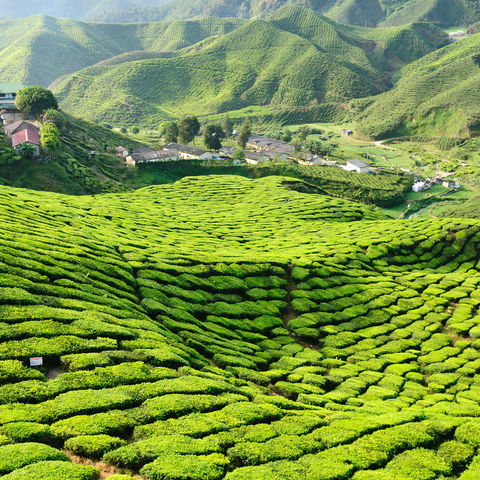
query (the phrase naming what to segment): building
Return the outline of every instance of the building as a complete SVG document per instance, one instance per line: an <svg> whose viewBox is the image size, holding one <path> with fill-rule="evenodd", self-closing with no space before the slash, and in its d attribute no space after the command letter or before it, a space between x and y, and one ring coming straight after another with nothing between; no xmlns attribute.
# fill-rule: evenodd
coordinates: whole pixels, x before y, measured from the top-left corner
<svg viewBox="0 0 480 480"><path fill-rule="evenodd" d="M245 160L248 164L257 165L258 165L265 162L269 160L268 156L259 152L245 151Z"/></svg>
<svg viewBox="0 0 480 480"><path fill-rule="evenodd" d="M341 134L343 136L352 136L354 132L352 130L348 129L342 129Z"/></svg>
<svg viewBox="0 0 480 480"><path fill-rule="evenodd" d="M186 160L199 160L201 156L211 152L209 152L203 149L198 148L187 145L178 144L174 143L169 143L162 148L166 151L172 150L179 153L181 159Z"/></svg>
<svg viewBox="0 0 480 480"><path fill-rule="evenodd" d="M426 189L426 183L422 181L420 181L413 184L412 189L413 192L421 192Z"/></svg>
<svg viewBox="0 0 480 480"><path fill-rule="evenodd" d="M346 170L353 171L355 171L359 173L369 173L370 171L370 165L362 160L358 159L354 159L352 160L348 160L346 166Z"/></svg>
<svg viewBox="0 0 480 480"><path fill-rule="evenodd" d="M258 152L268 152L269 156L273 158L274 155L284 156L287 158L292 157L294 151L294 147L287 143L280 140L273 139L266 137L258 135L252 135L247 142L247 146L254 149Z"/></svg>
<svg viewBox="0 0 480 480"><path fill-rule="evenodd" d="M456 189L460 189L460 184L457 182L449 180L445 180L442 182L442 186L446 188Z"/></svg>
<svg viewBox="0 0 480 480"><path fill-rule="evenodd" d="M117 146L116 149L116 156L119 158L124 159L129 156L129 151L125 148L121 146Z"/></svg>
<svg viewBox="0 0 480 480"><path fill-rule="evenodd" d="M219 151L219 153L223 155L228 156L232 155L237 149L236 147L228 146L223 146Z"/></svg>
<svg viewBox="0 0 480 480"><path fill-rule="evenodd" d="M155 163L163 163L170 162L179 161L180 158L179 153L173 150L165 151L157 151L144 147L140 147L131 154L125 157L126 164L134 167L140 164Z"/></svg>
<svg viewBox="0 0 480 480"><path fill-rule="evenodd" d="M16 92L25 86L20 83L0 83L0 117L4 123L19 120L24 118L24 114L18 111L15 105Z"/></svg>
<svg viewBox="0 0 480 480"><path fill-rule="evenodd" d="M38 134L36 131L29 129L25 129L17 132L12 136L12 146L16 151L22 144L29 144L34 146L35 150L35 154L36 156L40 155L40 139Z"/></svg>
<svg viewBox="0 0 480 480"><path fill-rule="evenodd" d="M317 166L324 166L328 165L327 160L323 158L316 155L309 155L302 159L298 159L298 163L302 165Z"/></svg>
<svg viewBox="0 0 480 480"><path fill-rule="evenodd" d="M11 139L15 133L19 132L23 130L31 130L39 134L39 128L32 123L22 120L18 120L8 124L4 127L4 131L7 138Z"/></svg>

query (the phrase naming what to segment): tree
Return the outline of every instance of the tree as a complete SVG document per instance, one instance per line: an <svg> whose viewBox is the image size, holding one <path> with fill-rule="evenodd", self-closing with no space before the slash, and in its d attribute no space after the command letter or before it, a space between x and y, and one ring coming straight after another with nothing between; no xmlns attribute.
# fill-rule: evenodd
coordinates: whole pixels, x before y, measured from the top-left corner
<svg viewBox="0 0 480 480"><path fill-rule="evenodd" d="M47 110L52 108L54 109L58 109L58 104L55 97L51 91L39 86L31 86L19 90L16 95L15 104L18 110L27 114L32 114L38 117Z"/></svg>
<svg viewBox="0 0 480 480"><path fill-rule="evenodd" d="M232 154L232 158L233 160L243 162L245 159L245 153L243 150L239 149L238 149Z"/></svg>
<svg viewBox="0 0 480 480"><path fill-rule="evenodd" d="M311 129L310 128L306 126L301 126L297 132L297 136L300 140L300 141L304 142L311 133Z"/></svg>
<svg viewBox="0 0 480 480"><path fill-rule="evenodd" d="M220 125L216 124L210 124L203 128L203 138L205 146L210 150L219 150L222 146L222 141L225 137L225 133L223 129Z"/></svg>
<svg viewBox="0 0 480 480"><path fill-rule="evenodd" d="M287 128L285 128L282 135L281 140L288 143L292 141L293 136L291 130Z"/></svg>
<svg viewBox="0 0 480 480"><path fill-rule="evenodd" d="M64 115L59 111L55 109L51 108L48 108L43 115L43 122L53 122L57 127L60 131L64 130L66 126L66 119Z"/></svg>
<svg viewBox="0 0 480 480"><path fill-rule="evenodd" d="M222 127L225 133L226 137L226 138L230 138L232 134L234 127L233 123L228 114L226 114L223 119L222 122Z"/></svg>
<svg viewBox="0 0 480 480"><path fill-rule="evenodd" d="M172 122L170 123L169 123L166 129L165 136L165 140L169 143L177 143L179 134L179 128L177 123L176 122Z"/></svg>
<svg viewBox="0 0 480 480"><path fill-rule="evenodd" d="M251 135L251 127L248 118L246 118L242 124L238 138L238 144L243 148L241 149L245 149L247 142Z"/></svg>
<svg viewBox="0 0 480 480"><path fill-rule="evenodd" d="M200 124L196 116L190 116L182 119L178 126L179 132L179 139L181 143L187 144L195 140L195 136L200 132Z"/></svg>
<svg viewBox="0 0 480 480"><path fill-rule="evenodd" d="M137 135L140 131L138 127L133 127L132 129L132 133L136 135L136 133Z"/></svg>
<svg viewBox="0 0 480 480"><path fill-rule="evenodd" d="M309 153L316 155L321 155L325 156L330 154L333 149L333 147L330 143L317 140L312 140L307 143L306 148Z"/></svg>
<svg viewBox="0 0 480 480"><path fill-rule="evenodd" d="M60 133L57 127L53 122L47 122L42 125L40 132L40 137L42 148L47 152L51 154L56 152L60 148L61 144L61 140Z"/></svg>

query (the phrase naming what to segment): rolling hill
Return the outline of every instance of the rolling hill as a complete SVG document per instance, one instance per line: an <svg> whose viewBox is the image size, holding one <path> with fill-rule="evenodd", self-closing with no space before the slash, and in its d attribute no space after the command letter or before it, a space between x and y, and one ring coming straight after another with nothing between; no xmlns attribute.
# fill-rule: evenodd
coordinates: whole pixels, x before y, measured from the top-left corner
<svg viewBox="0 0 480 480"><path fill-rule="evenodd" d="M407 66L400 73L400 78L394 89L389 92L370 99L362 100L355 105L359 128L364 134L379 138L384 138L415 134L437 136L467 137L478 132L480 123L480 35L476 34L430 54Z"/></svg>
<svg viewBox="0 0 480 480"><path fill-rule="evenodd" d="M228 33L243 23L241 20L230 20L209 18L204 20L122 25L87 23L39 15L31 17L0 22L0 77L6 81L10 80L21 81L27 84L40 84L46 86L59 77L76 71L101 61L127 53L134 52L138 55L151 55L154 51L158 57L161 52L169 52L195 44L209 37Z"/></svg>
<svg viewBox="0 0 480 480"><path fill-rule="evenodd" d="M100 475L111 480L158 479L193 480L377 480L476 479L480 474L479 438L480 286L479 258L480 222L460 219L393 221L373 209L321 195L286 190L287 178L278 177L256 180L215 176L201 178L191 177L172 185L151 187L132 193L76 197L0 187L0 472L2 480L98 480ZM29 358L43 359L43 367L30 367Z"/></svg>
<svg viewBox="0 0 480 480"><path fill-rule="evenodd" d="M239 17L246 18L267 16L285 5L297 4L310 8L339 22L364 26L389 25L400 25L418 21L430 21L445 25L460 25L469 24L480 19L480 4L478 0L193 0L175 0L159 7L155 6L138 7L127 10L107 10L102 14L97 16L95 20L119 22L165 20L211 16L228 17Z"/></svg>
<svg viewBox="0 0 480 480"><path fill-rule="evenodd" d="M358 98L379 93L391 87L391 76L401 66L434 50L446 42L446 34L430 24L417 24L387 29L372 29L339 25L312 11L301 7L285 7L265 20L253 20L229 33L178 53L172 58L152 59L89 67L64 78L54 84L54 90L64 109L79 116L115 124L154 124L189 113L205 116L230 111L240 111L233 116L242 116L244 108L261 107L260 111L253 109L254 116L272 117L285 115L290 119L331 120L342 115L343 103L352 98Z"/></svg>

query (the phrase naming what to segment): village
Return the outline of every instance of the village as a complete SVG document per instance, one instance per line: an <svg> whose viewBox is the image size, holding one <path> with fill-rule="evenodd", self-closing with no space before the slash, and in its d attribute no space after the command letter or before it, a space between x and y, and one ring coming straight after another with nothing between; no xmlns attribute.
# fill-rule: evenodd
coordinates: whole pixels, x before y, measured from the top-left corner
<svg viewBox="0 0 480 480"><path fill-rule="evenodd" d="M144 147L138 148L132 152L121 146L116 147L117 156L125 161L126 165L134 167L144 164L171 162L186 160L227 160L232 159L234 165L248 164L253 165L260 165L270 161L285 162L295 162L302 165L338 167L348 171L363 173L374 173L373 168L367 163L359 159L348 160L345 165L339 163L320 156L309 154L300 154L296 152L294 146L286 142L259 135L250 135L246 145L247 149L243 150L243 160L235 159L235 153L240 149L233 146L222 146L218 152L213 152L197 147L175 143L168 143L160 150L155 150Z"/></svg>
<svg viewBox="0 0 480 480"><path fill-rule="evenodd" d="M253 134L248 138L245 149L231 145L222 146L217 152L211 151L195 146L176 143L167 143L159 149L155 149L145 146L137 147L133 152L120 145L116 146L115 153L126 167L138 167L142 165L186 161L231 161L233 165L260 165L270 162L290 162L308 166L323 167L333 167L361 174L374 174L385 167L374 167L364 160L356 158L348 160L344 163L329 159L327 155L323 156L297 152L294 145L284 141L261 135ZM0 114L6 139L14 150L20 154L28 150L30 156L40 157L42 152L40 136L40 126L33 115L28 115L21 112L15 106L16 92L24 86L19 83L0 83ZM423 192L435 185L440 185L447 188L457 190L461 188L458 182L446 179L439 177L423 179L417 176L412 188L412 192ZM353 130L344 128L341 132L341 137L350 137L354 134Z"/></svg>

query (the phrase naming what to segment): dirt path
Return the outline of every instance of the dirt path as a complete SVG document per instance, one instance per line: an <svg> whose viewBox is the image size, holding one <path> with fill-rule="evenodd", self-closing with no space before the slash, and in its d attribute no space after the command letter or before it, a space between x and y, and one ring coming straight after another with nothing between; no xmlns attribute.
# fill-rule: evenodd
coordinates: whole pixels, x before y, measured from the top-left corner
<svg viewBox="0 0 480 480"><path fill-rule="evenodd" d="M100 479L106 479L110 477L115 474L127 474L138 480L143 480L146 478L141 476L132 474L130 473L126 473L107 463L99 461L94 461L90 459L84 457L78 456L67 450L64 450L64 452L70 459L73 463L79 465L90 466L96 468L100 471Z"/></svg>

